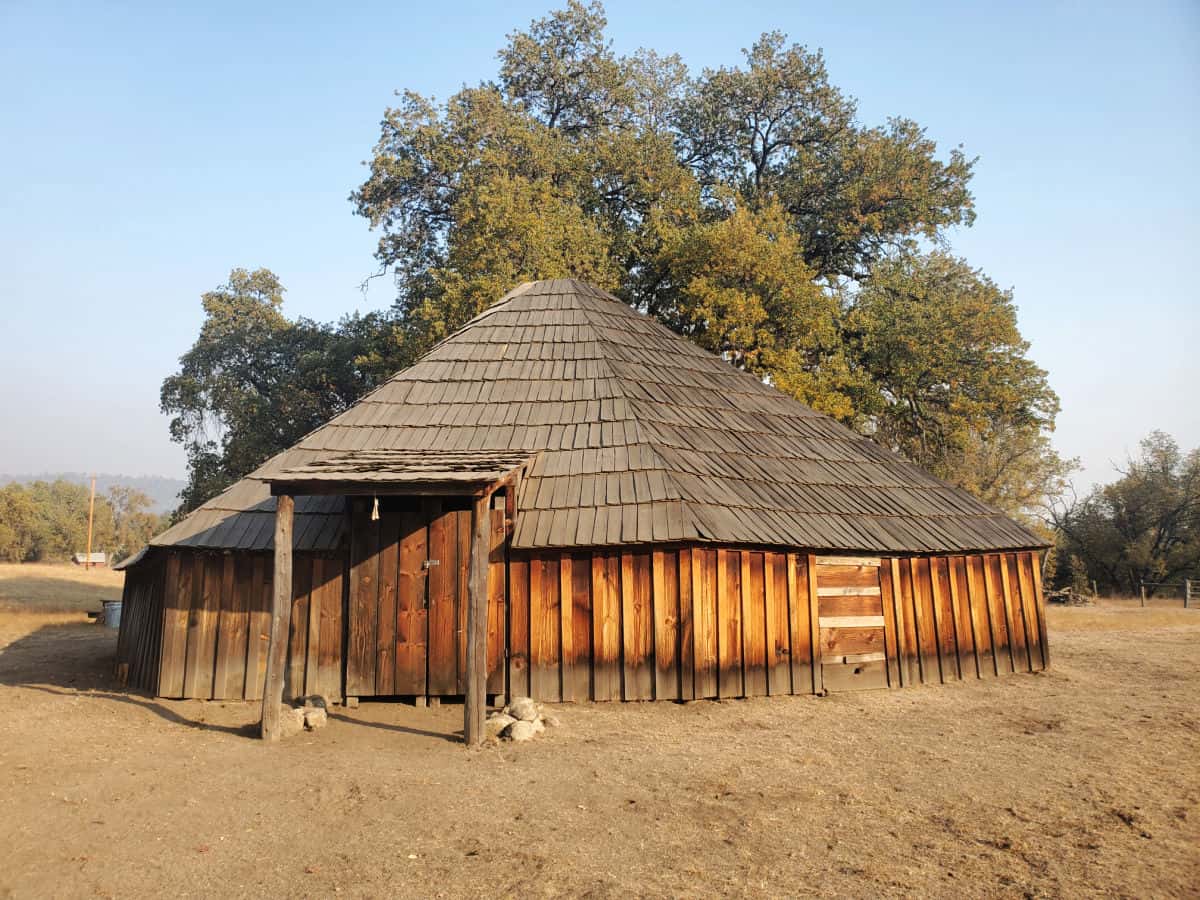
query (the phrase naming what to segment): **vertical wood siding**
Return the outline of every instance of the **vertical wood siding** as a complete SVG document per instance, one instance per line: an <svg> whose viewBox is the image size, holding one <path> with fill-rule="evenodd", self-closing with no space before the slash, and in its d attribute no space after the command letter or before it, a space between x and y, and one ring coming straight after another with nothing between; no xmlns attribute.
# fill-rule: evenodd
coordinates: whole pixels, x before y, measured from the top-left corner
<svg viewBox="0 0 1200 900"><path fill-rule="evenodd" d="M807 693L927 684L1042 670L1048 663L1038 557L1031 552L910 558L836 557L756 549L665 546L522 554L506 547L504 509L494 509L489 567L488 693L533 696L544 701L671 700ZM461 566L446 564L463 556L462 510L385 511L374 534L355 532L347 558L297 554L285 694L460 695L464 648L460 637ZM128 684L168 697L260 699L265 668L272 571L269 556L163 550L128 573L117 661L127 666Z"/></svg>
<svg viewBox="0 0 1200 900"><path fill-rule="evenodd" d="M130 664L129 684L163 697L226 700L261 700L266 666L272 572L268 555L200 552L188 550L163 550L153 565L140 564L127 574L118 663ZM292 619L285 675L285 697L317 693L333 698L342 697L343 602L344 564L338 557L296 554Z"/></svg>

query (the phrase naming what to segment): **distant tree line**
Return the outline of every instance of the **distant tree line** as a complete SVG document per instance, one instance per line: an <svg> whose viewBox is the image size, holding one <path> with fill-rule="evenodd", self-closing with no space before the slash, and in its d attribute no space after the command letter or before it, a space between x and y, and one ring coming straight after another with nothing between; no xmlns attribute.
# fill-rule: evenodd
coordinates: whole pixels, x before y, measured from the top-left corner
<svg viewBox="0 0 1200 900"><path fill-rule="evenodd" d="M74 553L86 551L90 493L89 488L66 480L8 484L0 488L0 560L9 562L68 560ZM96 495L93 517L92 550L107 552L114 563L138 550L165 525L166 517L152 513L153 501L147 494L125 486L112 486L107 493Z"/></svg>
<svg viewBox="0 0 1200 900"><path fill-rule="evenodd" d="M1089 593L1093 582L1102 593L1137 594L1143 581L1150 583L1147 594L1161 592L1154 584L1177 583L1186 578L1200 581L1200 447L1184 453L1173 438L1157 430L1141 441L1139 456L1128 460L1113 483L1097 487L1081 499L1068 491L1050 503L1049 522L1057 532L1055 583Z"/></svg>
<svg viewBox="0 0 1200 900"><path fill-rule="evenodd" d="M743 65L691 73L678 57L642 50L623 57L612 50L602 6L572 2L507 37L494 80L463 88L443 103L407 91L385 114L366 178L350 200L378 232L378 270L392 275L398 292L392 309L324 324L284 316L280 280L268 270L233 270L227 283L203 296L205 319L197 342L162 386L162 410L171 416L171 433L188 451L189 479L179 514L200 504L338 412L522 281L572 276L595 283L715 353L997 506L1023 517L1060 488L1069 467L1049 446L1059 402L1019 331L1012 295L948 249L949 229L974 221L973 161L957 148L943 154L917 123L902 117L871 125L859 121L855 102L829 81L822 55L768 32L746 51Z"/></svg>

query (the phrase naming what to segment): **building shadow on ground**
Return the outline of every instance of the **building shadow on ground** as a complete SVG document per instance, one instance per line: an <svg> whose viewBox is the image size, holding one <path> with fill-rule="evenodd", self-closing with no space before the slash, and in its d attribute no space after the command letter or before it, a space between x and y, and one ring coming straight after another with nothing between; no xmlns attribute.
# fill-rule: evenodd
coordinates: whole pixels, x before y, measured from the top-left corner
<svg viewBox="0 0 1200 900"><path fill-rule="evenodd" d="M138 707L168 722L199 730L256 740L260 738L257 701L214 701L244 707L247 713L253 713L255 721L241 724L225 724L204 720L205 701L175 701L156 698L140 690L119 686L114 672L117 631L84 622L48 623L0 647L0 685L37 691L57 696L102 700ZM345 725L386 730L412 736L432 738L461 744L464 732L431 730L399 723L376 721L351 714L339 707L329 708L330 719Z"/></svg>

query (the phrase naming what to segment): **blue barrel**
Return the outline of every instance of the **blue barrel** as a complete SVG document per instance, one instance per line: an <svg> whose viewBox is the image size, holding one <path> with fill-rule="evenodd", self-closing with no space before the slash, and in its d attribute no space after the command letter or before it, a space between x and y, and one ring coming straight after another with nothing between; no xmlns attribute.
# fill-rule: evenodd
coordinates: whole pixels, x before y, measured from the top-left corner
<svg viewBox="0 0 1200 900"><path fill-rule="evenodd" d="M121 601L103 601L103 619L105 627L115 629L120 627L122 605Z"/></svg>

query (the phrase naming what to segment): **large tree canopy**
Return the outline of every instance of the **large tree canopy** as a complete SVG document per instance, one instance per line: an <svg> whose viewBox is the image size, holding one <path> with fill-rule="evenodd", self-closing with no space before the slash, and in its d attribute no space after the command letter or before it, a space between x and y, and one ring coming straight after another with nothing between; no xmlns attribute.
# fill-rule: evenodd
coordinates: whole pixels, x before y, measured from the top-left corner
<svg viewBox="0 0 1200 900"><path fill-rule="evenodd" d="M1048 444L1058 404L1042 370L1029 361L1010 294L941 249L947 227L973 222L972 161L957 147L944 156L916 123L899 117L875 126L859 122L855 102L830 83L822 55L768 32L746 51L743 64L690 74L679 59L643 50L619 57L606 37L603 7L572 2L508 37L496 81L462 89L442 104L409 92L385 115L366 181L351 198L380 234L377 257L397 277L397 313L411 354L446 334L520 280L572 276L598 283L727 359L1013 512L1027 509L1057 484L1065 468Z"/></svg>
<svg viewBox="0 0 1200 900"><path fill-rule="evenodd" d="M171 438L186 447L190 480L182 493L181 512L188 512L345 408L394 369L396 348L388 315L348 316L335 325L287 319L282 312L284 288L270 270L232 270L228 283L202 296L205 319L196 343L181 358L179 371L162 382L161 410L171 416Z"/></svg>
<svg viewBox="0 0 1200 900"><path fill-rule="evenodd" d="M1139 456L1129 459L1116 482L1094 488L1083 500L1056 503L1051 510L1059 536L1059 555L1068 565L1060 567L1060 579L1065 582L1073 577L1084 586L1094 580L1102 590L1137 594L1141 582L1170 583L1186 578L1200 579L1200 448L1184 453L1174 438L1157 430L1141 441ZM1155 584L1151 584L1148 593L1158 592Z"/></svg>
<svg viewBox="0 0 1200 900"><path fill-rule="evenodd" d="M394 276L399 293L392 314L350 318L331 326L283 317L279 282L268 272L234 271L227 286L204 296L206 319L199 339L163 387L163 409L173 415L172 436L187 446L192 476L184 506L197 504L347 405L393 367L405 365L520 281L572 276L598 284L726 359L1011 511L1025 510L1061 477L1063 466L1048 445L1058 402L1020 335L1011 296L945 249L947 227L971 224L976 211L969 187L973 164L958 148L943 154L916 123L899 117L877 125L860 122L854 100L830 83L822 55L768 32L746 51L741 65L690 73L679 58L642 50L618 56L606 36L603 7L570 0L567 6L507 36L494 81L464 87L442 103L408 91L385 113L366 179L350 199L379 235L377 261Z"/></svg>

